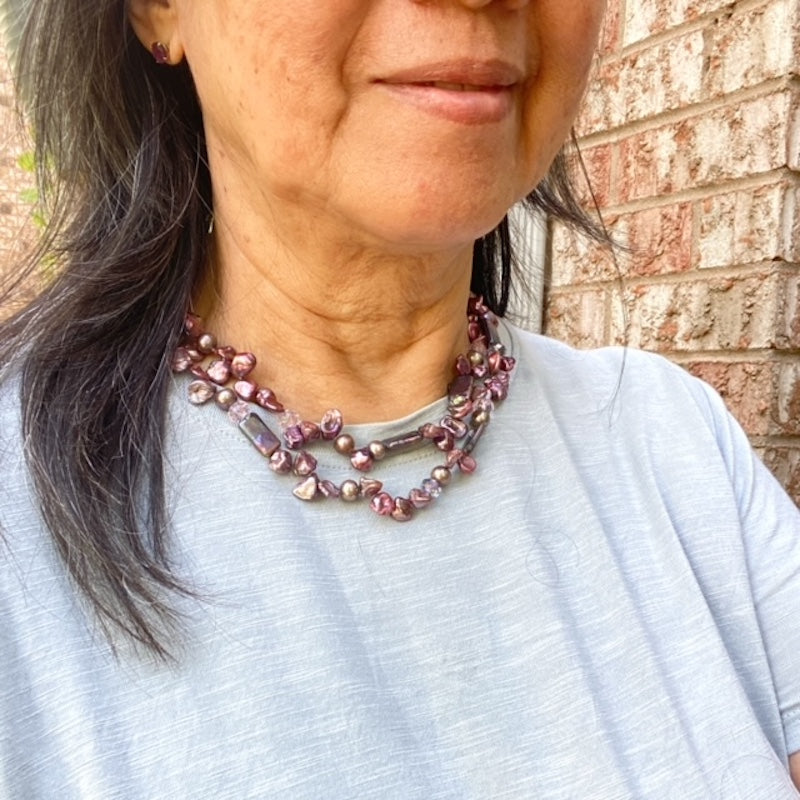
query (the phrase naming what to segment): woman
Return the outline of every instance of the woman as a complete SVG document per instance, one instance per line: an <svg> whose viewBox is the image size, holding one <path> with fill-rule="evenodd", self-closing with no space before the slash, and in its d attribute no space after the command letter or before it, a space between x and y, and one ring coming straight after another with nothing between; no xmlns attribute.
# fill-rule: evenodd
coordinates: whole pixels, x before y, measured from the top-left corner
<svg viewBox="0 0 800 800"><path fill-rule="evenodd" d="M32 109L44 195L51 200L48 257L58 262L55 281L3 328L1 521L6 546L2 582L2 790L9 797L789 798L800 745L800 526L797 511L751 454L743 434L708 388L655 357L612 350L580 354L497 321L509 291L508 209L521 198L584 227L555 158L575 116L601 20L600 0L129 0L39 0L30 9L18 70L21 94Z"/></svg>

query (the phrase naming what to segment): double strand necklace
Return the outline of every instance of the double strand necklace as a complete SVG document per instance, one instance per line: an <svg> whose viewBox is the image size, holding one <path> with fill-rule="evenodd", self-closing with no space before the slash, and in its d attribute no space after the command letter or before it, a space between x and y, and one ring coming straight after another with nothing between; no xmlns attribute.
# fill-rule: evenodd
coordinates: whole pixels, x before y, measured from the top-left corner
<svg viewBox="0 0 800 800"><path fill-rule="evenodd" d="M175 373L190 373L193 378L188 387L188 402L198 406L214 401L265 459L273 472L300 478L292 490L295 497L303 501L337 498L349 504L363 499L376 514L405 522L440 496L457 471L469 475L477 469L473 451L488 426L495 404L506 398L515 361L507 355L497 332L499 321L479 296L470 296L467 312L469 350L456 358L453 379L447 388L448 404L444 416L436 422L428 422L410 431L359 446L345 429L342 414L337 408L326 411L319 422L307 421L284 407L270 388L259 385L249 377L257 363L254 354L218 344L214 335L204 330L201 319L193 314L187 315L182 336L171 362ZM442 454L443 462L405 496L389 494L381 481L367 475L377 463L392 456L430 446ZM317 475L317 459L305 448L315 443L327 443L351 464L356 473L339 484ZM260 409L278 417L281 434L276 434L261 417Z"/></svg>

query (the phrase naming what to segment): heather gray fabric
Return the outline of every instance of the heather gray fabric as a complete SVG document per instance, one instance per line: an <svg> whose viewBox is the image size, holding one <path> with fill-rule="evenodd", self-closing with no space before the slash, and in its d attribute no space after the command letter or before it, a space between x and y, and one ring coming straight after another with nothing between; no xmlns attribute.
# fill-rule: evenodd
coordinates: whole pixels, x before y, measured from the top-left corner
<svg viewBox="0 0 800 800"><path fill-rule="evenodd" d="M422 800L465 798L781 800L797 796L785 773L786 754L800 749L800 528L797 510L752 455L742 433L707 387L655 356L615 350L580 353L540 337L508 331L519 364L511 392L478 450L479 472L459 480L417 520L404 526L341 503L301 504L218 409L189 407L177 385L170 410L169 482L178 568L207 599L180 603L188 619L179 665L159 667L124 653L117 661L82 611L39 525L26 488L12 390L3 392L0 416L0 512L7 542L0 572L0 797L9 798L335 798ZM431 465L415 454L391 465L391 490L403 491L418 483ZM360 438L406 429L416 418L357 432Z"/></svg>

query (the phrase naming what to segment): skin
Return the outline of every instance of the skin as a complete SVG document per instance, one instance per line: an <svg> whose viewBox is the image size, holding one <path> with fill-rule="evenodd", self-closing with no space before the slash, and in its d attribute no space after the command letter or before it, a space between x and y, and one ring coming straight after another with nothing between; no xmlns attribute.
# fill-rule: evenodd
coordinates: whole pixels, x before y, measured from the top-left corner
<svg viewBox="0 0 800 800"><path fill-rule="evenodd" d="M203 107L214 192L214 280L197 300L197 309L220 340L261 356L256 379L272 387L286 404L312 420L332 405L340 408L350 423L398 418L442 396L451 376L453 359L466 345L464 318L473 241L496 225L510 206L540 180L568 132L585 84L602 16L603 0L325 0L133 0L130 20L145 47L157 40L168 45L171 63L188 60ZM502 58L521 71L513 90L510 111L499 123L466 124L432 115L388 90L381 81L401 70L445 59L481 60Z"/></svg>
<svg viewBox="0 0 800 800"><path fill-rule="evenodd" d="M131 23L146 48L156 41L168 44L172 65L186 58L194 76L203 109L214 190L214 279L198 294L197 309L221 341L262 355L256 377L307 418L318 418L328 407L339 406L350 423L398 418L440 397L451 375L453 358L466 344L464 320L473 241L494 227L513 203L535 187L566 137L582 95L602 17L603 0L195 0L131 0ZM449 59L481 61L500 57L519 70L508 115L492 123L468 124L429 113L382 83L400 70ZM800 752L790 758L791 777L800 788Z"/></svg>

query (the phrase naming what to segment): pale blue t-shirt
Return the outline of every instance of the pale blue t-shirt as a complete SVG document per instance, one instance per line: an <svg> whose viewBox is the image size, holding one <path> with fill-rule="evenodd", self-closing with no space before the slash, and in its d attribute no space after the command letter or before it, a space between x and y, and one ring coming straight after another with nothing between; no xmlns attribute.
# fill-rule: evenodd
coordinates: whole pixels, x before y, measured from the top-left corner
<svg viewBox="0 0 800 800"><path fill-rule="evenodd" d="M396 800L539 798L546 800L787 800L798 797L786 774L787 755L800 749L800 518L796 508L753 455L742 432L710 389L656 356L618 350L583 352L506 327L510 348L519 361L510 391L477 449L478 472L458 478L432 506L406 525L377 517L364 506L331 501L306 504L291 496L292 481L275 475L222 411L185 402L186 381L177 380L169 405L168 487L176 569L203 597L175 602L186 617L176 665L156 665L122 648L116 659L71 586L34 509L20 452L16 402L9 388L0 398L0 516L5 542L0 569L0 797L18 800L89 798L256 798ZM410 454L381 465L390 491L399 494L420 483L433 465L428 455ZM359 442L391 435L442 415L440 403L396 423L355 428ZM320 470L340 482L348 473L340 456L322 456Z"/></svg>

